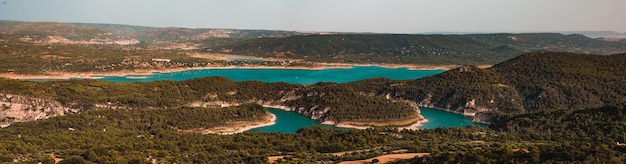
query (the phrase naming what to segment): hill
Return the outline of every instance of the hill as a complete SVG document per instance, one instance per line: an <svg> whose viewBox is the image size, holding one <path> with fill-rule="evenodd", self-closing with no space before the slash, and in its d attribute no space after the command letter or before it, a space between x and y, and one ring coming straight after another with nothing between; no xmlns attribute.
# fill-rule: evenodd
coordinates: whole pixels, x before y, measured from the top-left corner
<svg viewBox="0 0 626 164"><path fill-rule="evenodd" d="M71 25L98 29L112 33L116 35L134 38L147 43L164 42L179 42L200 41L204 41L214 39L222 39L226 38L239 39L247 39L271 37L284 37L296 35L305 35L306 33L291 31L269 30L249 30L225 29L195 28L197 29L187 28L167 27L163 28L139 26L108 24L75 23L70 24Z"/></svg>
<svg viewBox="0 0 626 164"><path fill-rule="evenodd" d="M626 104L620 103L600 107L581 109L568 109L536 112L516 115L499 115L488 128L498 132L499 135L507 135L498 146L488 147L466 151L452 151L433 154L429 156L419 157L409 160L399 161L395 163L526 163L626 163L624 156L626 152L626 145L615 144L626 141L625 126L625 111ZM517 143L518 144L507 144L505 143Z"/></svg>
<svg viewBox="0 0 626 164"><path fill-rule="evenodd" d="M129 45L138 43L138 41L127 37L118 36L99 29L87 27L79 27L60 23L50 22L27 22L5 21L0 21L0 31L5 35L14 35L18 36L20 41L49 44L116 44Z"/></svg>
<svg viewBox="0 0 626 164"><path fill-rule="evenodd" d="M405 81L396 81L385 79L371 79L347 84L362 92L380 96L389 96L393 98L413 101L423 106L433 107L470 115L474 115L493 111L514 113L553 109L563 109L593 107L626 101L626 64L626 54L607 55L603 56L567 53L546 52L542 53L528 53L493 66L487 69L482 69L472 66L465 66L436 75L415 80Z"/></svg>
<svg viewBox="0 0 626 164"><path fill-rule="evenodd" d="M143 43L142 45L148 45L155 44L163 46L167 46L177 43L202 44L208 47L212 44L222 42L232 43L240 39L247 39L269 37L285 37L295 35L306 35L311 33L304 33L292 31L266 30L247 30L225 29L212 29L202 28L198 29L170 27L164 28L126 25L108 24L76 23L36 22L0 21L0 31L8 34L19 35L31 41L39 43L102 44L123 40L128 41L125 45Z"/></svg>
<svg viewBox="0 0 626 164"><path fill-rule="evenodd" d="M613 31L564 31L566 32L561 32L559 33L568 34L581 34L587 36L591 38L602 38L611 39L611 38L615 39L626 38L626 33L622 33Z"/></svg>
<svg viewBox="0 0 626 164"><path fill-rule="evenodd" d="M269 155L281 155L285 161L302 162L359 160L400 152L427 152L431 155L398 162L407 163L448 161L459 162L530 163L573 162L622 163L626 160L626 149L617 143L626 142L623 132L626 96L625 66L626 54L607 55L603 56L567 53L545 52L525 54L487 69L480 69L474 66L465 66L426 78L411 80L371 79L349 83L319 83L307 86L278 83L264 83L256 81L235 82L221 77L200 78L178 82L164 81L141 83L114 83L91 80L78 80L39 82L22 81L0 78L0 101L3 109L0 113L3 122L28 121L0 129L0 161L29 161L36 162L51 161L50 156L63 158L68 161L120 162L152 160L182 163L229 161L237 163L264 163ZM244 133L231 136L205 135L183 133L178 128L204 128L217 126L232 121L257 120L265 113L261 106L249 103L281 106L321 121L386 121L418 117L412 104L435 107L466 114L491 122L490 128L464 127L411 131L381 128L362 130L335 130L316 127L301 129L295 134ZM366 150L337 156L329 153L351 150ZM28 120L56 116L60 113L65 116L36 121ZM217 105L234 105L228 108L218 108ZM12 114L24 113L19 117Z"/></svg>
<svg viewBox="0 0 626 164"><path fill-rule="evenodd" d="M221 77L208 77L177 82L163 81L140 83L117 83L92 80L80 80L37 82L20 81L0 78L0 96L0 102L7 104L7 109L0 112L0 120L5 126L14 122L33 121L42 118L51 117L73 112L105 108L129 108L133 109L172 108L191 106L197 107L226 106L254 103L270 106L279 106L319 121L331 121L339 123L345 121L358 123L400 121L421 119L417 108L410 103L386 99L382 97L374 97L361 94L354 89L341 84L327 83L319 83L311 86L295 85L283 83L264 83L256 81L237 82ZM24 109L34 109L33 113Z"/></svg>
<svg viewBox="0 0 626 164"><path fill-rule="evenodd" d="M364 63L392 63L415 64L495 64L527 52L550 51L573 52L591 54L605 54L622 53L626 51L626 43L589 38L579 34L565 35L554 33L526 33L524 34L477 34L455 35L413 35L391 34L344 34L293 36L285 38L267 38L253 39L222 46L221 49L231 49L233 54L247 55L263 57L282 57L321 62Z"/></svg>
<svg viewBox="0 0 626 164"><path fill-rule="evenodd" d="M190 53L226 53L251 56L277 58L289 60L294 59L299 59L305 62L379 64L459 65L490 65L502 62L524 53L550 51L605 55L626 52L626 43L623 39L589 38L579 34L572 34L566 35L555 33L530 33L510 34L506 33L490 34L452 34L448 35L432 34L411 35L407 34L363 34L359 33L343 34L329 33L324 35L320 32L306 32L263 30L215 29L199 28L195 29L171 27L163 28L125 25L105 24L72 23L0 21L0 31L3 36L0 41L4 40L26 42L36 44L108 44L131 45L135 47L156 50L184 50Z"/></svg>
<svg viewBox="0 0 626 164"><path fill-rule="evenodd" d="M19 123L9 127L0 129L0 162L25 161L29 163L54 163L55 158L64 160L63 163L93 162L98 163L156 162L163 163L267 163L267 156L278 156L284 163L296 163L337 162L370 159L386 154L396 154L406 152L427 153L431 155L401 161L397 163L581 163L622 163L626 161L626 147L616 144L626 142L623 136L626 104L616 104L602 107L585 109L568 109L517 115L502 115L497 117L489 128L466 127L441 128L413 131L389 129L341 130L316 127L302 129L294 134L272 133L247 133L232 135L204 135L180 132L172 126L184 125L193 127L204 124L218 124L228 116L240 112L260 114L258 105L247 105L222 109L208 108L184 109L119 110L96 110L28 123Z"/></svg>
<svg viewBox="0 0 626 164"><path fill-rule="evenodd" d="M5 79L0 81L0 92L56 100L68 108L89 109L95 106L119 106L141 108L177 107L193 104L239 104L252 102L272 106L282 106L319 121L384 122L419 118L412 104L442 109L476 117L476 121L486 121L490 113L521 113L544 110L594 107L626 101L626 65L626 54L608 55L603 56L567 53L546 52L525 54L487 69L480 69L474 66L465 66L432 76L414 80L371 79L348 83L319 83L307 86L278 83L264 83L256 81L236 82L224 78L214 77L196 79L179 82L113 83L90 80L76 80L39 83L17 81Z"/></svg>

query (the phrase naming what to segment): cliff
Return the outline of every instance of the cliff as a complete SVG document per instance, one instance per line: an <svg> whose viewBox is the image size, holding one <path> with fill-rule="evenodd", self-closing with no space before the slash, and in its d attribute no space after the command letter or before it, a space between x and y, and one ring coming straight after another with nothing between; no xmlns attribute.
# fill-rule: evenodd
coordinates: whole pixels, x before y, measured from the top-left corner
<svg viewBox="0 0 626 164"><path fill-rule="evenodd" d="M38 120L56 116L61 116L68 112L77 112L80 110L66 107L62 105L57 101L48 100L23 96L8 94L0 93L0 127L6 127L15 122L25 122Z"/></svg>

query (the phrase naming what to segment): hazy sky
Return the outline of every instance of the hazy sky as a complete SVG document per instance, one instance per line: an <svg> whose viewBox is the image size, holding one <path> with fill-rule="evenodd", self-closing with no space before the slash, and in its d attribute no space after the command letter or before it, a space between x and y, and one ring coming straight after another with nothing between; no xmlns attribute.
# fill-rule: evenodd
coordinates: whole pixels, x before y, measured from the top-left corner
<svg viewBox="0 0 626 164"><path fill-rule="evenodd" d="M163 27L216 28L293 30L298 31L370 32L399 33L443 32L537 32L560 31L603 30L626 32L626 0L0 0L0 20L39 21L124 24Z"/></svg>

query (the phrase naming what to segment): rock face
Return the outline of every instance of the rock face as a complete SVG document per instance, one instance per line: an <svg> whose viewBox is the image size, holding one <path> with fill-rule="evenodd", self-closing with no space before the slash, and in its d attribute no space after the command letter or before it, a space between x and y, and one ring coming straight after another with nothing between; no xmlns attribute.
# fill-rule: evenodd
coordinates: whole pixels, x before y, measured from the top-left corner
<svg viewBox="0 0 626 164"><path fill-rule="evenodd" d="M68 39L62 36L46 36L48 37L44 39L39 41L35 41L36 43L53 44L91 44L112 45L112 44L119 45L132 45L140 43L140 41L136 39L122 39L113 37L111 38L96 38L90 39L87 41L83 40L79 40L77 41Z"/></svg>
<svg viewBox="0 0 626 164"><path fill-rule="evenodd" d="M60 102L56 101L42 99L23 96L0 93L0 127L6 127L15 122L22 122L33 121L41 119L45 119L51 117L64 115L67 112L77 112L80 110L66 107L63 106Z"/></svg>

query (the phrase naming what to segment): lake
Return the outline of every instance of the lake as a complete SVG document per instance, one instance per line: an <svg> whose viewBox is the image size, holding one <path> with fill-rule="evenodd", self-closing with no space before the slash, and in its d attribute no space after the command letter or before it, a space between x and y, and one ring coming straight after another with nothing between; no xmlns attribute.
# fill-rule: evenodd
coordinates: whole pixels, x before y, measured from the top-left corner
<svg viewBox="0 0 626 164"><path fill-rule="evenodd" d="M487 125L479 123L472 122L472 117L466 116L459 114L454 113L441 110L423 107L419 107L420 109L421 115L428 119L428 122L427 122L418 128L423 129L431 129L439 127L463 127L473 125L484 127Z"/></svg>
<svg viewBox="0 0 626 164"><path fill-rule="evenodd" d="M320 122L310 119L299 114L295 112L282 110L283 109L268 108L268 111L276 115L277 120L275 125L270 126L262 127L249 130L249 132L275 132L290 133L294 133L298 130L304 127L320 126L323 127L333 127L335 126L321 124Z"/></svg>
<svg viewBox="0 0 626 164"><path fill-rule="evenodd" d="M319 82L333 82L342 83L356 81L371 78L378 78L383 77L398 80L415 79L438 74L445 70L413 70L406 68L388 68L372 66L360 66L351 68L337 68L317 70L293 69L253 69L245 68L192 70L187 71L164 73L157 73L148 75L109 76L98 78L98 80L117 82L144 82L160 80L170 80L177 81L210 76L223 76L236 81L256 80L266 82L285 82L293 84L302 84L307 85ZM326 125L293 112L269 108L268 110L277 116L277 121L274 125L250 130L250 132L271 132L294 133L299 129L303 127L319 126L332 127L334 126ZM443 127L477 125L483 124L471 123L471 117L435 109L420 107L422 115L429 121L419 128L424 129Z"/></svg>
<svg viewBox="0 0 626 164"><path fill-rule="evenodd" d="M276 115L277 119L276 124L269 126L257 128L249 130L249 132L271 132L292 133L296 133L300 129L304 127L311 127L316 126L338 128L330 125L321 124L319 121L312 120L299 114L295 112L282 110L283 109L268 108L268 111ZM420 107L421 114L430 121L428 121L421 126L420 125L420 129L433 129L439 127L463 127L471 125L484 126L486 125L472 122L472 118L458 114L430 108Z"/></svg>
<svg viewBox="0 0 626 164"><path fill-rule="evenodd" d="M117 82L146 82L160 80L169 80L178 81L201 77L214 76L223 76L236 81L256 80L266 82L285 82L293 84L302 84L307 85L319 82L332 82L343 83L372 78L384 77L397 80L414 79L434 75L445 71L443 70L413 70L406 68L387 68L371 66L361 66L350 68L339 68L316 70L294 69L250 69L246 68L218 69L191 70L178 72L162 73L157 73L150 75L107 76L98 78L98 80Z"/></svg>

